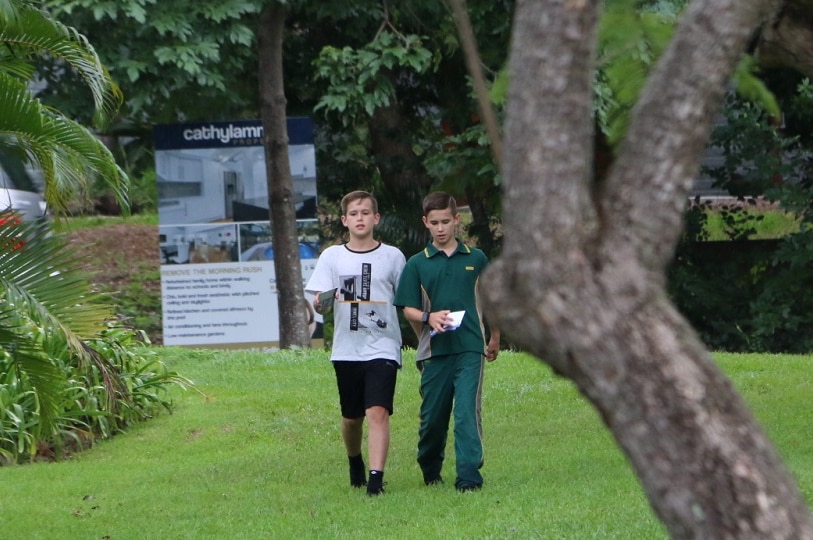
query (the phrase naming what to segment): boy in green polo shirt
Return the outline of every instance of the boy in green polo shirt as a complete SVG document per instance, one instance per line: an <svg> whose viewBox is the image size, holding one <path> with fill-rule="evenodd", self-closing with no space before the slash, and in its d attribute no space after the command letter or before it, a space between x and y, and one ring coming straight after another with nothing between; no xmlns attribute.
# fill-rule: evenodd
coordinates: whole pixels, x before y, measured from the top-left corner
<svg viewBox="0 0 813 540"><path fill-rule="evenodd" d="M405 316L419 337L417 356L421 377L420 390L421 398L418 459L426 485L442 483L441 471L445 453L450 417L454 414L456 469L455 489L462 492L480 489L484 481L479 471L483 463L481 413L481 392L485 357L489 362L497 359L500 338L499 331L493 328L487 345L477 290L480 275L489 260L481 250L467 246L454 236L459 216L454 198L445 192L432 192L423 201L423 222L431 234L432 240L425 249L409 259L404 267L394 301L395 306L403 307ZM459 327L451 314L464 311Z"/></svg>

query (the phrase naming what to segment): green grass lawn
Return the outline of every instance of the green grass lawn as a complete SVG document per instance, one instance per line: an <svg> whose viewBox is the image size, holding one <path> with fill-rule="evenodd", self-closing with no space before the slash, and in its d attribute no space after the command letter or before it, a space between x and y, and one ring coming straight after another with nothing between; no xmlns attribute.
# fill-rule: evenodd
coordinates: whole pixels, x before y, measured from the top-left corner
<svg viewBox="0 0 813 540"><path fill-rule="evenodd" d="M125 217L117 216L91 215L87 216L65 217L53 220L54 230L58 232L68 232L84 228L122 224L128 223L133 224L142 224L159 226L157 213L141 213Z"/></svg>
<svg viewBox="0 0 813 540"><path fill-rule="evenodd" d="M800 224L800 217L776 208L760 209L745 207L742 214L761 218L758 220L750 221L748 225L754 228L754 233L748 237L753 240L768 239L778 239L799 232ZM718 211L708 211L705 230L708 234L708 240L713 241L729 240L722 212Z"/></svg>
<svg viewBox="0 0 813 540"><path fill-rule="evenodd" d="M497 362L488 365L484 389L485 486L480 492L460 494L453 489L454 459L451 443L444 472L446 485L426 488L415 460L418 419L418 374L410 351L398 382L385 496L373 498L349 487L346 459L340 437L338 403L333 372L324 351L268 353L165 349L160 352L169 367L194 380L200 392L177 390L175 414L158 417L67 461L0 468L0 482L5 488L0 503L0 529L4 538L48 539L245 538L433 539L437 538L652 539L668 537L652 513L635 477L598 417L569 381L553 376L549 368L524 354L503 352ZM808 403L813 386L810 375L812 358L758 355L716 355L721 364L748 401L778 447L808 500L813 496L813 410Z"/></svg>

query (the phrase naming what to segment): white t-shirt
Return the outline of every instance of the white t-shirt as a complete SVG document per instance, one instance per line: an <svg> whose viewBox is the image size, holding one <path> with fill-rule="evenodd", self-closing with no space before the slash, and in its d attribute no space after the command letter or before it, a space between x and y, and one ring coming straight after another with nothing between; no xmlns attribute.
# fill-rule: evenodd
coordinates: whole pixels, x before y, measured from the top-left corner
<svg viewBox="0 0 813 540"><path fill-rule="evenodd" d="M338 287L338 294L334 304L334 330L331 357L331 361L364 361L376 359L390 359L401 363L401 333L396 309L392 302L406 259L399 249L382 243L377 248L364 252L351 251L346 245L329 246L320 256L305 289L309 293L324 292Z"/></svg>

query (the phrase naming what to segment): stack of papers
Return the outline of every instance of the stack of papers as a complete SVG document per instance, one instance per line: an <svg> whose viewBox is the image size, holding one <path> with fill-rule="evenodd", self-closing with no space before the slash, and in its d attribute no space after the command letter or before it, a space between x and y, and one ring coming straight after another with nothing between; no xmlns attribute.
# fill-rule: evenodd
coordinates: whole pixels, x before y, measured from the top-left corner
<svg viewBox="0 0 813 540"><path fill-rule="evenodd" d="M335 298L337 291L337 287L328 291L323 292L318 295L320 305L320 309L317 311L321 314L329 313L333 306Z"/></svg>
<svg viewBox="0 0 813 540"><path fill-rule="evenodd" d="M462 322L463 318L465 314L465 309L460 311L450 312L448 316L453 319L452 323L445 326L444 329L446 331L451 331L455 330L459 328ZM430 332L430 336L434 336L438 333L435 329Z"/></svg>

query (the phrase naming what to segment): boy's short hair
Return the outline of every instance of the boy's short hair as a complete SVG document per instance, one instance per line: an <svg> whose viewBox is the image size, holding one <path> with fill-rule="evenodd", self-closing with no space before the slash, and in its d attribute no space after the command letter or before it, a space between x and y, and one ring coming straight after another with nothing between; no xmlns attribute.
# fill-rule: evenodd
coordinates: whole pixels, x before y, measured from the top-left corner
<svg viewBox="0 0 813 540"><path fill-rule="evenodd" d="M458 214L457 209L456 202L453 196L445 192L438 191L428 194L423 201L423 213L426 217L430 211L437 210L442 210L449 209L453 216Z"/></svg>
<svg viewBox="0 0 813 540"><path fill-rule="evenodd" d="M376 198L371 193L361 190L357 190L349 193L344 196L341 201L341 211L342 215L346 215L349 204L358 200L370 199L372 203L372 210L376 215L378 212L378 206Z"/></svg>

